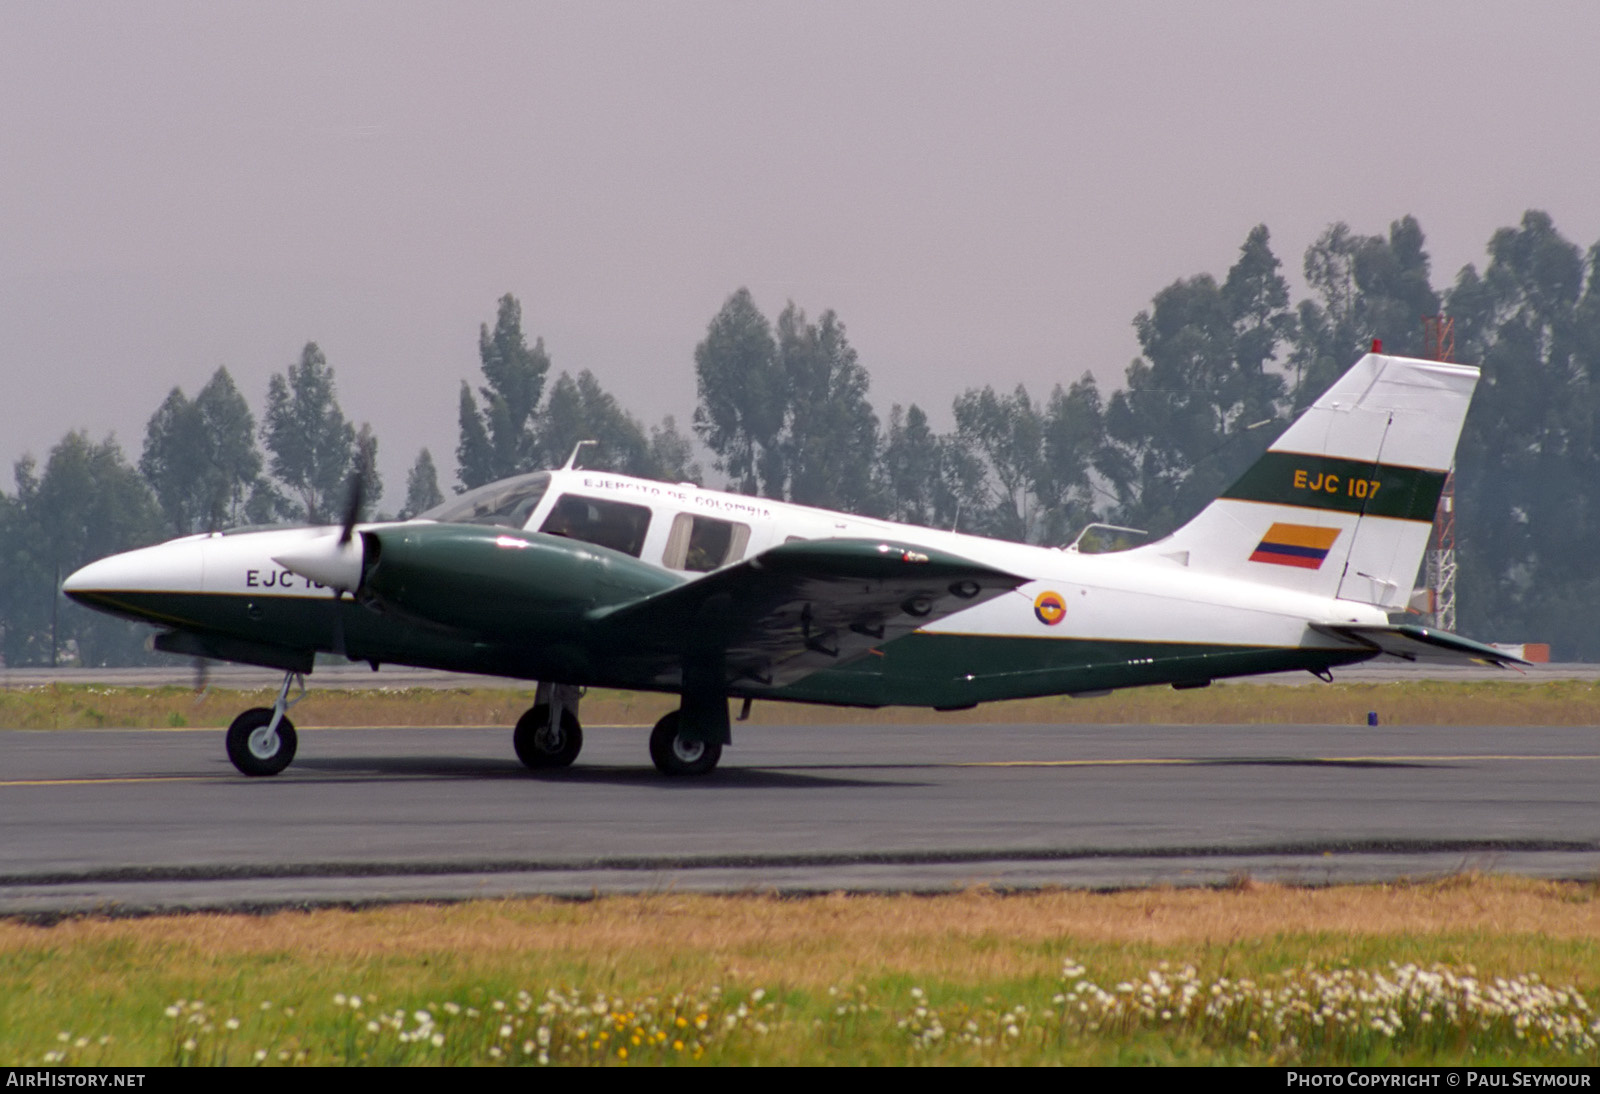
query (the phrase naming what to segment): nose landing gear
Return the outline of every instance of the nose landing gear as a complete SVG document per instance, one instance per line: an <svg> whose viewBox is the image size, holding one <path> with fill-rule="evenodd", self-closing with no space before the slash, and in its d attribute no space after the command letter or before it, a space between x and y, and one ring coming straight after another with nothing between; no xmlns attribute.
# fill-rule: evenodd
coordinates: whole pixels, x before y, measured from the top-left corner
<svg viewBox="0 0 1600 1094"><path fill-rule="evenodd" d="M273 707L254 707L243 712L231 723L226 736L226 746L229 759L240 772L248 776L269 776L278 774L292 762L297 748L297 735L293 724L285 715L286 710L306 696L303 675L288 671ZM299 693L293 700L288 698L289 686L298 681Z"/></svg>

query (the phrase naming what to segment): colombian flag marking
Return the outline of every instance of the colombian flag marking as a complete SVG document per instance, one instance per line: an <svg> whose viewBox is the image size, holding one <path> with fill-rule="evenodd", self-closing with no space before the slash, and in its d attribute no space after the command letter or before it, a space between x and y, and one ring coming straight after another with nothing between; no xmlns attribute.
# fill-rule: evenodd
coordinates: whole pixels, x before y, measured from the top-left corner
<svg viewBox="0 0 1600 1094"><path fill-rule="evenodd" d="M1272 525L1250 558L1251 561L1311 569L1320 569L1341 529L1309 526L1279 522Z"/></svg>

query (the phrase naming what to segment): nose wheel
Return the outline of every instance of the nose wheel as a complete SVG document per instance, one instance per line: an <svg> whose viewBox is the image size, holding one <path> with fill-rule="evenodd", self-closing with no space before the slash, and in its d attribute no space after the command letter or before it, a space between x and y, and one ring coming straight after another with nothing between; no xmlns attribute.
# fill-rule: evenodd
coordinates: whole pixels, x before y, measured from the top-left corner
<svg viewBox="0 0 1600 1094"><path fill-rule="evenodd" d="M284 770L293 760L297 747L297 735L291 720L280 716L274 728L274 710L265 706L244 711L231 724L227 732L226 745L229 759L240 772L248 776L272 776Z"/></svg>
<svg viewBox="0 0 1600 1094"><path fill-rule="evenodd" d="M297 735L293 724L285 715L285 711L305 696L306 691L302 675L291 671L287 673L273 707L252 708L243 712L231 723L226 735L226 748L230 760L239 771L248 776L269 776L278 774L292 762L297 748ZM292 700L287 696L294 681L299 681L299 694Z"/></svg>

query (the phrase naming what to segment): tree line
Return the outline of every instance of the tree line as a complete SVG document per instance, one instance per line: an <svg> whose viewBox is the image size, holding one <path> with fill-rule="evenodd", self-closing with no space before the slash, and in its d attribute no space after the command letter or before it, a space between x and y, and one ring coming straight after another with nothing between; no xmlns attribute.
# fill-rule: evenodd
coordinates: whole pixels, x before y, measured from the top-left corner
<svg viewBox="0 0 1600 1094"><path fill-rule="evenodd" d="M1169 283L1133 321L1141 353L1126 367L1122 387L1105 395L1090 372L1037 398L1025 388L970 387L955 397L944 433L915 402L880 417L870 399L870 377L832 309L812 318L790 301L772 321L744 288L728 297L693 353L698 398L690 428L712 458L709 477L695 459L695 446L670 416L647 427L586 369L556 375L542 339L524 333L520 302L507 294L479 333L480 382L460 384L455 490L566 461L579 440L595 440L582 465L1028 542L1062 545L1093 520L1166 534L1187 520L1245 469L1377 337L1390 352L1424 356L1422 318L1442 314L1454 320L1456 359L1485 369L1457 458L1459 627L1484 639L1551 641L1559 658L1600 659L1600 639L1586 620L1600 577L1591 547L1600 524L1600 243L1586 252L1560 235L1548 215L1533 211L1492 235L1483 271L1470 264L1438 290L1420 225L1409 215L1370 237L1334 223L1307 248L1301 264L1308 295L1295 301L1264 225L1250 230L1225 274L1201 273ZM112 442L69 432L40 467L28 456L15 465L16 494L0 496L0 652L11 665L73 659L89 665L141 659L138 629L75 608L55 593L62 576L95 557L175 535L245 524L337 521L351 475L364 468L368 503L381 502L374 433L340 411L331 367L314 343L270 381L260 425L223 368L191 399L176 387L151 417L136 466ZM443 500L437 466L424 448L411 466L398 516L411 516Z"/></svg>

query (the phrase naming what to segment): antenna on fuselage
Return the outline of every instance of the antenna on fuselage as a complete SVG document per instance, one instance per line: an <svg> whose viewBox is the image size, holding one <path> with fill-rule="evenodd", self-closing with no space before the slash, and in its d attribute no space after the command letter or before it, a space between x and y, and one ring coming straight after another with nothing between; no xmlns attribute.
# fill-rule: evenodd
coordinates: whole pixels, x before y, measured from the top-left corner
<svg viewBox="0 0 1600 1094"><path fill-rule="evenodd" d="M586 446L591 445L595 445L599 442L593 439L587 439L578 441L568 459L560 470L570 470L575 469L577 460L581 450Z"/></svg>

